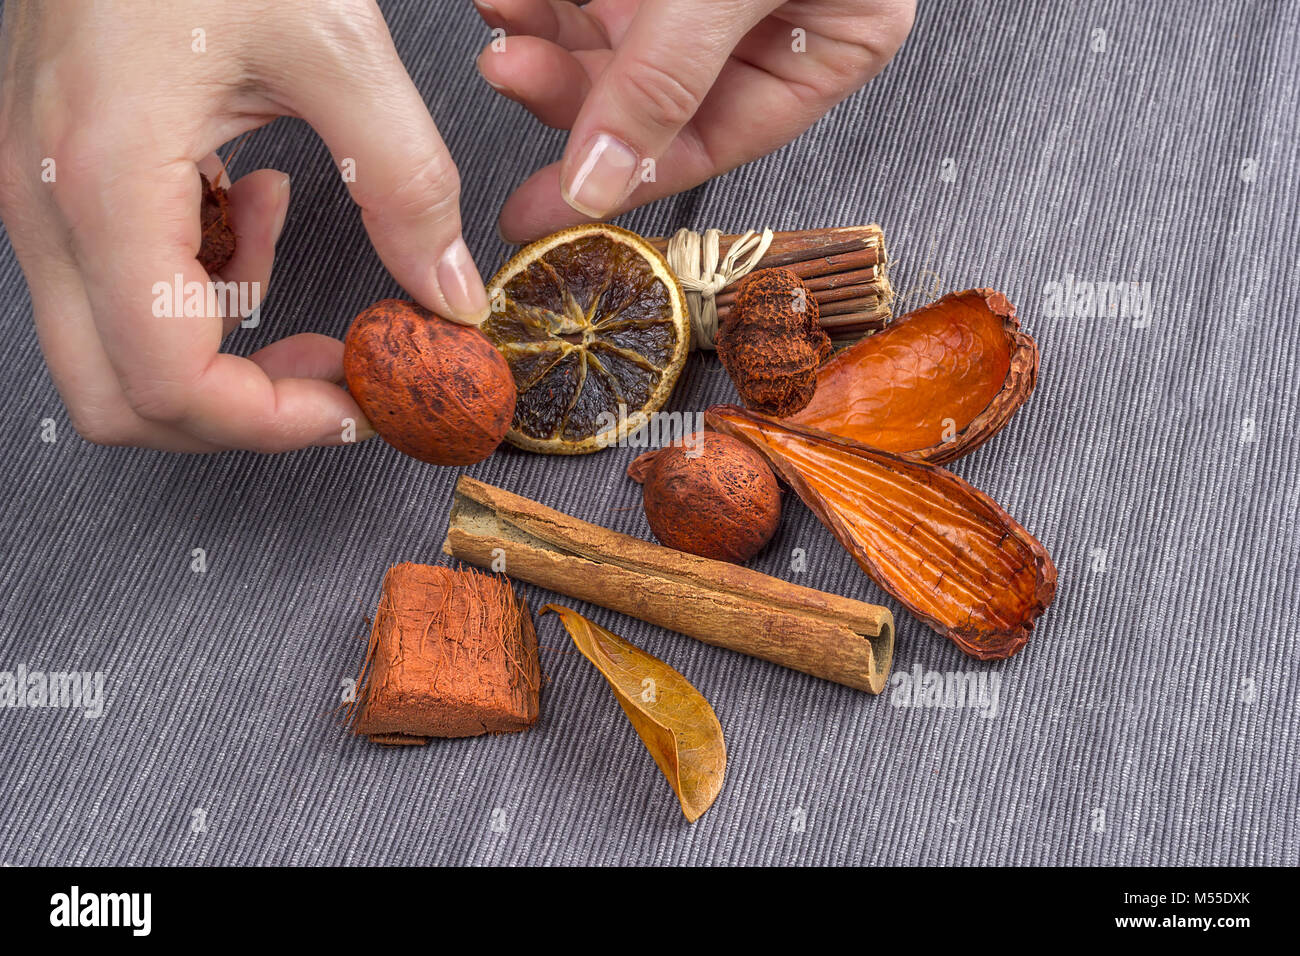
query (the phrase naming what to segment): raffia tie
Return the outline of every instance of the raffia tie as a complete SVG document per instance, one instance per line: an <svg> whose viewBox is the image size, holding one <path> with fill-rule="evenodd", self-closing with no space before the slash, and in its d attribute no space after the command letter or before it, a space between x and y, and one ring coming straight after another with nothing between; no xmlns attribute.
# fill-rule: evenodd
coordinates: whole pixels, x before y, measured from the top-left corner
<svg viewBox="0 0 1300 956"><path fill-rule="evenodd" d="M683 227L669 240L666 257L670 267L678 277L686 296L692 332L693 348L713 349L718 326L716 299L718 293L753 270L769 247L773 238L772 230L766 228L760 233L751 229L734 241L724 257L719 262L721 230L709 229L702 234Z"/></svg>

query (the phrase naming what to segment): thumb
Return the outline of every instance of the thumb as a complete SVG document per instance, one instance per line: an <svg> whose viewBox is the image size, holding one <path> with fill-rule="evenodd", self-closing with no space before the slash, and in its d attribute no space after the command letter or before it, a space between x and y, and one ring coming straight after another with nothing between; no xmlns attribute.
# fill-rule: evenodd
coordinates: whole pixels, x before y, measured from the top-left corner
<svg viewBox="0 0 1300 956"><path fill-rule="evenodd" d="M604 218L615 212L640 182L656 179L655 163L697 111L739 40L779 2L726 2L722 0L647 0L641 3L616 52L595 82L573 125L560 173L561 195L572 208L589 217Z"/></svg>
<svg viewBox="0 0 1300 956"><path fill-rule="evenodd" d="M346 54L352 62L340 64L337 56L313 58L309 68L296 72L288 81L291 108L314 127L330 150L354 200L361 209L363 221L375 249L391 274L418 302L438 314L462 324L478 324L488 315L488 301L483 282L461 233L459 173L419 93L406 72L381 21L369 43L350 46Z"/></svg>

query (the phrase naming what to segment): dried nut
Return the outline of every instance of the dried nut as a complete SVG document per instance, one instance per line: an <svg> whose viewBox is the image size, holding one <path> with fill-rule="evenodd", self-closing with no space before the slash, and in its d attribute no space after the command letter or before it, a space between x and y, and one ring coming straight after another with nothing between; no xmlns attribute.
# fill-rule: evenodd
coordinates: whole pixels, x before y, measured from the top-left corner
<svg viewBox="0 0 1300 956"><path fill-rule="evenodd" d="M734 306L721 322L715 343L717 353L748 408L779 417L791 415L809 404L817 385L817 368L833 352L830 339L819 323L819 306L800 278L791 269L771 268L751 273L739 285Z"/></svg>
<svg viewBox="0 0 1300 956"><path fill-rule="evenodd" d="M209 274L218 273L233 257L237 241L229 217L229 202L226 189L210 181L200 172L202 191L200 215L201 235L201 246L197 256L198 261Z"/></svg>
<svg viewBox="0 0 1300 956"><path fill-rule="evenodd" d="M479 330L448 322L412 302L390 299L373 304L356 317L345 339L344 370L349 390L379 435L398 450L417 459L437 465L468 465L486 458L502 441L513 417L516 397L513 378L503 357Z"/></svg>
<svg viewBox="0 0 1300 956"><path fill-rule="evenodd" d="M645 514L655 536L664 546L714 559L742 563L755 556L772 538L780 521L780 491L772 470L759 454L737 439L714 433L703 433L701 446L698 434L686 445L677 445L661 450L644 482L643 495Z"/></svg>

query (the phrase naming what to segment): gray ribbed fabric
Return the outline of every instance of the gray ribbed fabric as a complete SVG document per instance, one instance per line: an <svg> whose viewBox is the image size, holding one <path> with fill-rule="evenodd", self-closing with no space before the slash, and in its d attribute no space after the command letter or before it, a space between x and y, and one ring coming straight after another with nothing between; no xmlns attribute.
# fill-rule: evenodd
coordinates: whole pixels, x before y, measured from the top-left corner
<svg viewBox="0 0 1300 956"><path fill-rule="evenodd" d="M379 443L277 456L192 457L91 446L74 435L39 355L24 284L7 244L0 258L5 327L0 362L7 398L0 416L0 668L104 671L108 709L98 721L60 710L0 710L0 864L446 863L1297 864L1298 740L1297 415L1297 120L1300 11L1295 3L1017 3L923 2L911 40L882 76L791 147L690 193L627 216L625 225L652 235L688 226L792 228L881 221L891 241L903 292L937 270L943 290L986 284L1006 291L1043 350L1039 389L1008 429L954 469L996 499L1044 542L1060 567L1059 594L1024 653L1004 664L979 665L888 601L796 499L757 569L895 608L899 628L895 672L987 670L1001 677L998 711L902 707L585 606L579 609L679 668L713 703L726 734L730 768L718 803L691 827L596 671L572 650L554 615L538 620L546 683L541 722L529 733L390 751L347 738L330 712L357 666L384 568L400 560L438 562L455 470L420 465ZM462 169L468 241L487 275L504 259L494 217L512 186L559 153L563 139L487 89L472 67L487 32L466 3L436 16L408 1L385 5L397 43ZM304 124L284 121L250 139L234 172L270 165L292 173L295 195L262 328L235 335L240 352L305 329L340 335L360 307L399 291L377 260L324 149ZM649 535L623 448L573 460L502 451L469 473L630 534ZM1149 283L1151 318L1050 318L1046 288L1069 280ZM691 412L734 395L715 357L693 358L672 405ZM192 548L206 550L208 572L190 571ZM39 440L44 418L57 422L58 442ZM534 609L555 596L523 585ZM807 571L791 571L793 549L807 551Z"/></svg>

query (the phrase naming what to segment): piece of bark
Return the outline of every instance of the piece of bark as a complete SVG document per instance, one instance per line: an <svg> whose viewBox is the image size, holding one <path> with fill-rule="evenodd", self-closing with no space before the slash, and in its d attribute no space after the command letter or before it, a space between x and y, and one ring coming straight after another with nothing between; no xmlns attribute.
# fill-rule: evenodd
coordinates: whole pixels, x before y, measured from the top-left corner
<svg viewBox="0 0 1300 956"><path fill-rule="evenodd" d="M517 599L507 580L476 571L406 563L388 569L358 684L357 702L349 713L355 733L382 744L420 744L432 737L462 737L525 730L535 722L539 714L540 673L536 637L528 606Z"/></svg>
<svg viewBox="0 0 1300 956"><path fill-rule="evenodd" d="M454 557L486 568L502 561L508 575L699 639L877 695L885 686L893 656L893 617L888 609L783 581L736 565L684 553L584 522L502 489L462 476L457 484L443 550Z"/></svg>

